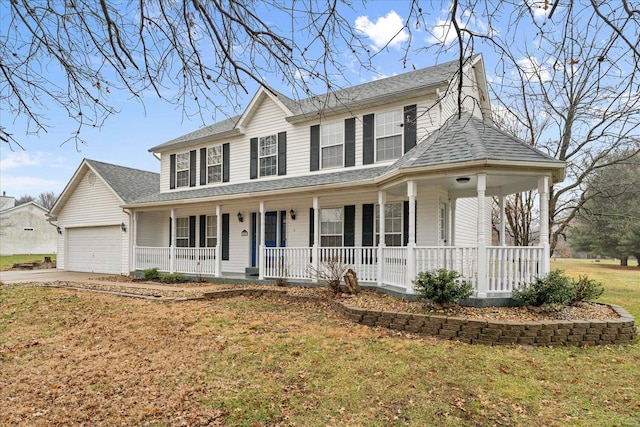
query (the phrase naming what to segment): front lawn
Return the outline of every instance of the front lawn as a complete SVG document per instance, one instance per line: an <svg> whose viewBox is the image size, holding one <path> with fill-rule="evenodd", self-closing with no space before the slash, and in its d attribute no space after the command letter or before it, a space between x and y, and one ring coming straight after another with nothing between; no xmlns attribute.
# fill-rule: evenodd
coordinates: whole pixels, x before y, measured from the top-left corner
<svg viewBox="0 0 640 427"><path fill-rule="evenodd" d="M20 255L10 255L0 256L0 271L4 271L12 268L13 265L17 263L26 263L40 261L38 262L43 262L46 256L50 257L55 263L56 254L24 254Z"/></svg>
<svg viewBox="0 0 640 427"><path fill-rule="evenodd" d="M350 323L322 305L292 303L280 300L239 298L180 302L157 302L68 290L3 286L0 293L0 425L129 425L330 426L334 425L377 426L460 426L497 425L551 426L634 426L640 424L640 344L584 348L488 347L422 337ZM640 286L620 284L617 279L605 282L606 292L601 300L619 303L639 317ZM563 262L559 267L574 275L581 263Z"/></svg>

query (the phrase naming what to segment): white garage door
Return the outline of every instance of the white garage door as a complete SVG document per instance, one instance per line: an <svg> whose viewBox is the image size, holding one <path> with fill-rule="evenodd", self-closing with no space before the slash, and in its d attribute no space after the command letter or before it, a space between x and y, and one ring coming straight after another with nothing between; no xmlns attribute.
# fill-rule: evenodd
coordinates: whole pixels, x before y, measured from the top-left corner
<svg viewBox="0 0 640 427"><path fill-rule="evenodd" d="M65 269L71 271L121 274L121 257L122 253L121 238L121 226L107 226L105 227L94 227L70 228L66 230L67 236L67 247L66 264Z"/></svg>

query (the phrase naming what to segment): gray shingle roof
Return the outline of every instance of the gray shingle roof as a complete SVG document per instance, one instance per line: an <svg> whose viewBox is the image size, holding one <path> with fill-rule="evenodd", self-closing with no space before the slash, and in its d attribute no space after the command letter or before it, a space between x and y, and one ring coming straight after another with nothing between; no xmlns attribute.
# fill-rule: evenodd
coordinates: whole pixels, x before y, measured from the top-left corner
<svg viewBox="0 0 640 427"><path fill-rule="evenodd" d="M454 163L485 160L525 161L563 163L541 152L523 141L468 113L463 113L460 118L456 115L450 117L439 130L435 131L391 166L390 170L414 168Z"/></svg>
<svg viewBox="0 0 640 427"><path fill-rule="evenodd" d="M329 173L318 173L311 175L277 178L279 179L257 180L243 183L206 187L166 193L158 193L147 195L129 203L136 204L160 202L167 202L184 199L190 199L237 195L292 189L296 189L321 185L352 183L365 183L374 179L386 170L388 166L367 168L350 169Z"/></svg>
<svg viewBox="0 0 640 427"><path fill-rule="evenodd" d="M107 183L122 199L125 203L129 203L137 199L145 197L159 192L160 184L160 175L157 173L115 165L88 159L86 161Z"/></svg>
<svg viewBox="0 0 640 427"><path fill-rule="evenodd" d="M316 96L311 97L296 101L277 91L270 89L285 106L291 111L294 116L305 115L314 115L322 111L330 111L337 108L348 107L357 108L358 104L363 104L369 101L386 96L399 94L420 88L428 87L450 81L458 70L458 61L451 61L445 63L381 79ZM158 152L175 146L179 146L190 141L212 136L233 130L241 116L235 116L195 131L150 148L150 152Z"/></svg>

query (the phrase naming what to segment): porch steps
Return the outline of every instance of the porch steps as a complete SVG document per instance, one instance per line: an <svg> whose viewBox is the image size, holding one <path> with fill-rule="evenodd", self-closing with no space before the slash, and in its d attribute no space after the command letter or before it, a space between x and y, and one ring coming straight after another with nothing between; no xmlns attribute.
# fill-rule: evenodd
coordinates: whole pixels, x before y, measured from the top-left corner
<svg viewBox="0 0 640 427"><path fill-rule="evenodd" d="M245 268L245 276L248 277L258 277L259 275L259 269L256 267L249 267Z"/></svg>

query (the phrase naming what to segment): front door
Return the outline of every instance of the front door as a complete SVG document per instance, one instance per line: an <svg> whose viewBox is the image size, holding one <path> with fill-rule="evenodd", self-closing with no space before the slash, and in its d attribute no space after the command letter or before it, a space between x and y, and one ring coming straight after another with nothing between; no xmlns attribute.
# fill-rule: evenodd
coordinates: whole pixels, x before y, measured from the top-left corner
<svg viewBox="0 0 640 427"><path fill-rule="evenodd" d="M264 229L265 243L266 247L286 247L286 211L270 211L265 213L265 231ZM252 267L258 267L258 253L257 248L259 247L260 235L260 220L259 213L255 212L251 214L252 222L251 226L252 234Z"/></svg>

